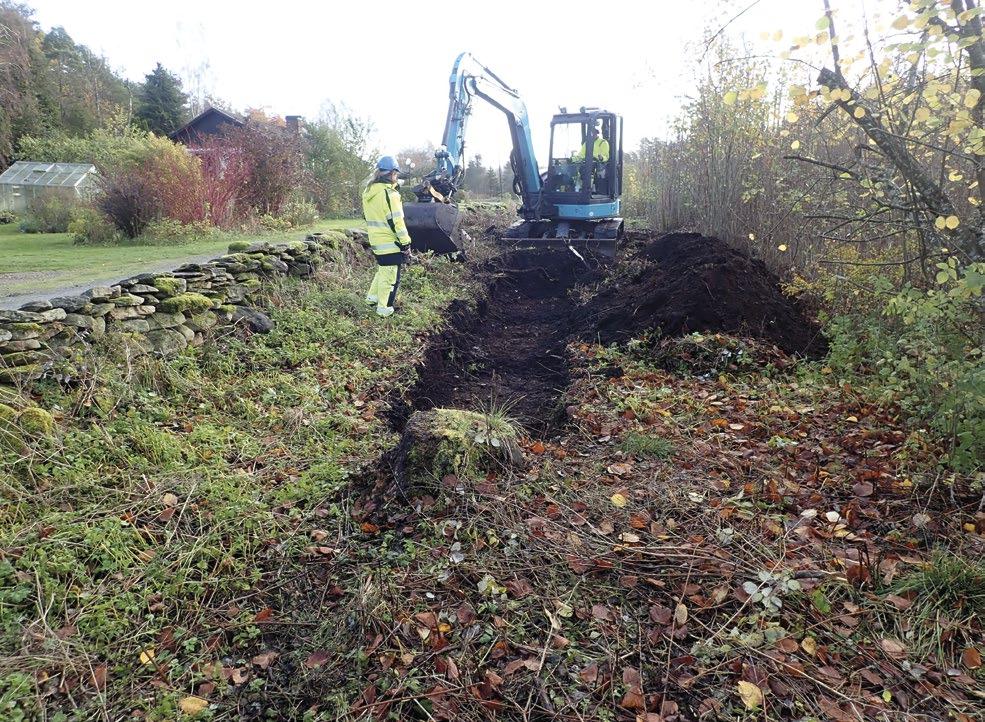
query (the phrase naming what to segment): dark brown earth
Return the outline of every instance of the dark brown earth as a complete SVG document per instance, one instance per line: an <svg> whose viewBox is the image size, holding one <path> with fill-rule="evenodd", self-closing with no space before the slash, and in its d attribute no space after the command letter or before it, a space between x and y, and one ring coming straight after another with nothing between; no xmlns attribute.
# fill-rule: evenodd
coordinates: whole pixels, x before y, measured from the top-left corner
<svg viewBox="0 0 985 722"><path fill-rule="evenodd" d="M606 344L626 340L650 331L665 336L676 336L692 332L722 332L753 337L771 342L788 354L819 358L827 351L826 343L817 324L809 320L796 301L782 293L779 279L761 261L751 258L716 238L693 233L674 233L641 240L624 261L622 272L617 272L580 310L577 328L579 336Z"/></svg>

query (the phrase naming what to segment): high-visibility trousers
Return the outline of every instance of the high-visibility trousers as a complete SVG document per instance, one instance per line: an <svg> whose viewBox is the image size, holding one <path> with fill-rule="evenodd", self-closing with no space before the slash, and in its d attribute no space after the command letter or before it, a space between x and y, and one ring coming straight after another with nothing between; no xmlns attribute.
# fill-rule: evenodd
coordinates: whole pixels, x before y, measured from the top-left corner
<svg viewBox="0 0 985 722"><path fill-rule="evenodd" d="M399 286L401 274L402 264L396 265L379 265L373 279L367 296L368 300L376 299L377 311L383 311L393 307Z"/></svg>

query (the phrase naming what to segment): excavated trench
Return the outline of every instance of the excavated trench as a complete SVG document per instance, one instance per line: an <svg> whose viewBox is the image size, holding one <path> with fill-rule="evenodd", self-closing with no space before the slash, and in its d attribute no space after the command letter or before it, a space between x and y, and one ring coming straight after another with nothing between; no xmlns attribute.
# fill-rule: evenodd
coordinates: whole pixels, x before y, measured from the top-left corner
<svg viewBox="0 0 985 722"><path fill-rule="evenodd" d="M569 381L565 347L572 332L575 306L571 292L580 285L597 282L603 272L597 267L591 267L568 251L513 251L494 260L484 275L489 279L487 294L476 313L469 314L453 308L451 328L435 341L419 382L411 395L414 410L444 407L478 410L500 410L519 421L533 436L548 436L562 417L557 400Z"/></svg>

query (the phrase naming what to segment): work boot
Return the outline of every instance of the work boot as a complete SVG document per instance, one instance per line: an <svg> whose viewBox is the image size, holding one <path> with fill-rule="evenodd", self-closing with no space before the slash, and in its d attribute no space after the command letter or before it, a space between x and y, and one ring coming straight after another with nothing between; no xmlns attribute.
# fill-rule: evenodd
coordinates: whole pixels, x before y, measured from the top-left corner
<svg viewBox="0 0 985 722"><path fill-rule="evenodd" d="M369 305L375 305L379 302L377 296L373 295L367 295L365 298L365 303Z"/></svg>
<svg viewBox="0 0 985 722"><path fill-rule="evenodd" d="M380 317L387 317L393 315L395 311L393 307L388 307L384 308L378 308L376 313Z"/></svg>

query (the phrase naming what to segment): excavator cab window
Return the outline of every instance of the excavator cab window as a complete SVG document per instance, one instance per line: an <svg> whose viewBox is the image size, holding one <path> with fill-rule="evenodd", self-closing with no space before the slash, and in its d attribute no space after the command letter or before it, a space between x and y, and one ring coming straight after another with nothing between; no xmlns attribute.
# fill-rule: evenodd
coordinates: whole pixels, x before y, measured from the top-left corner
<svg viewBox="0 0 985 722"><path fill-rule="evenodd" d="M610 196L613 190L610 178L614 148L613 125L611 117L579 114L571 116L570 122L566 117L556 117L552 127L551 159L547 177L547 191L557 193L569 193L587 197Z"/></svg>

